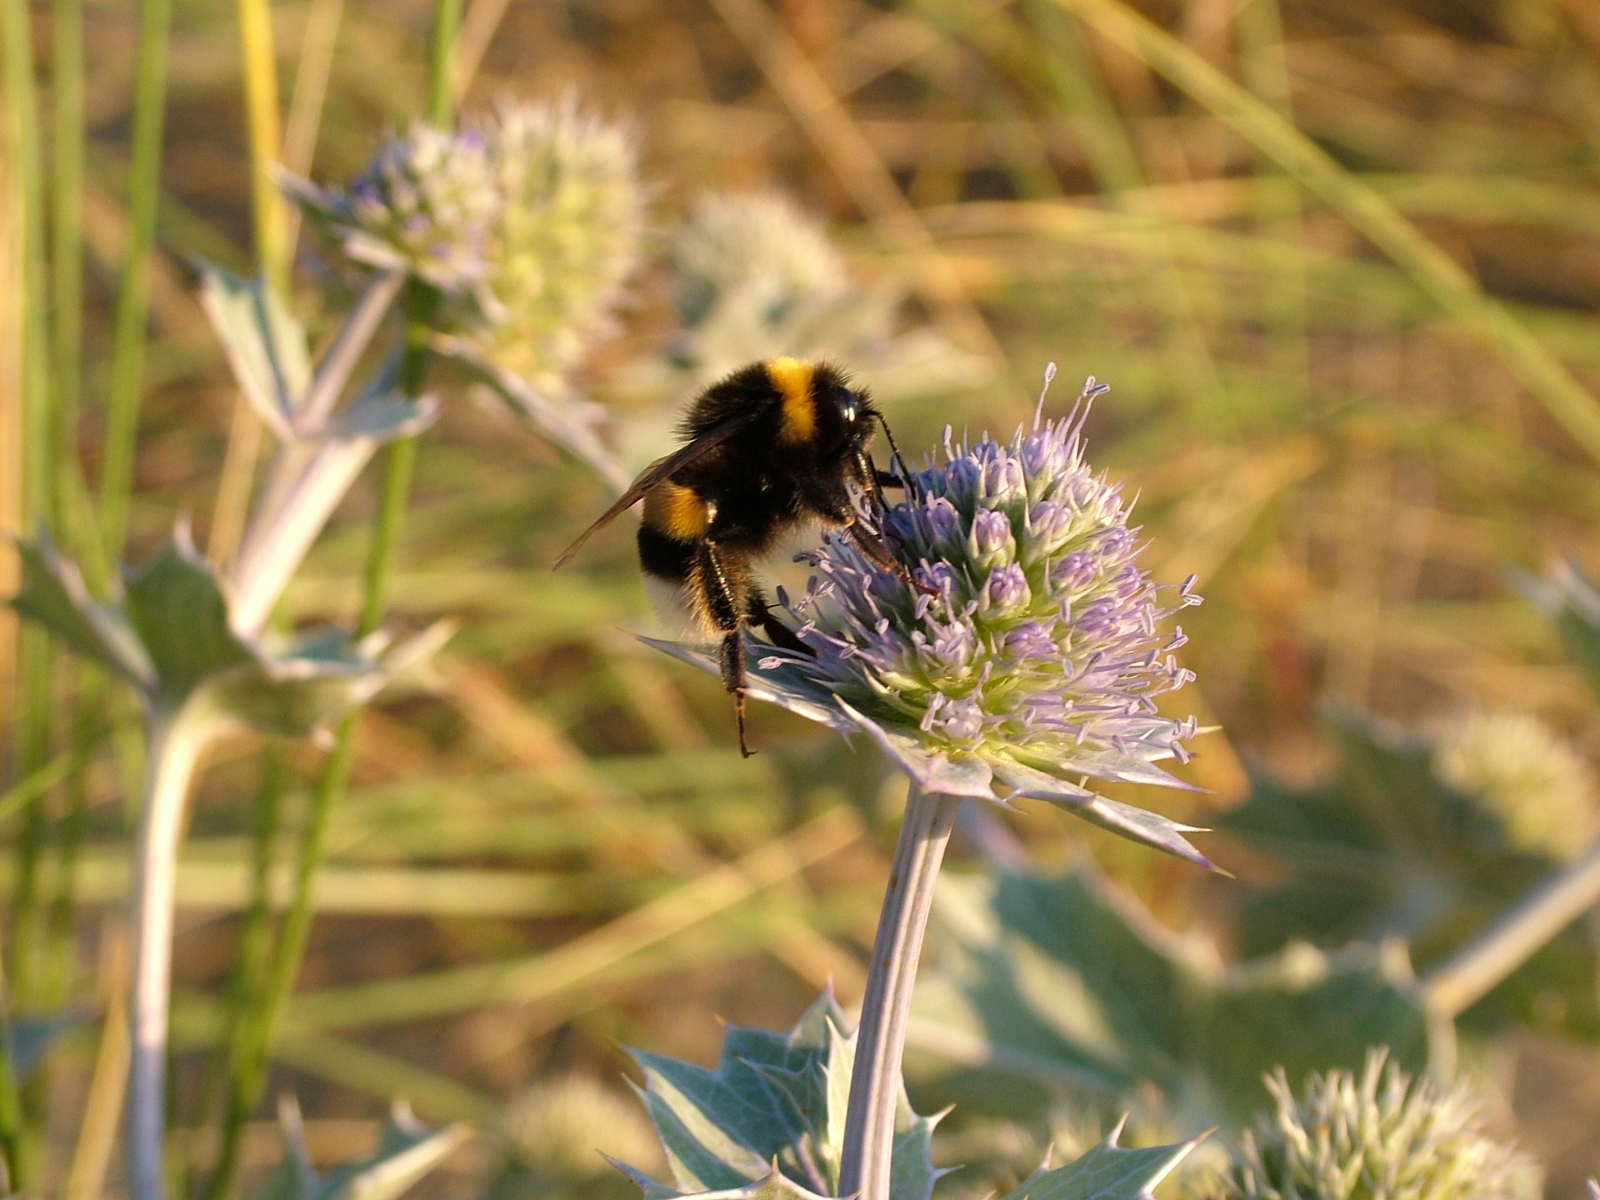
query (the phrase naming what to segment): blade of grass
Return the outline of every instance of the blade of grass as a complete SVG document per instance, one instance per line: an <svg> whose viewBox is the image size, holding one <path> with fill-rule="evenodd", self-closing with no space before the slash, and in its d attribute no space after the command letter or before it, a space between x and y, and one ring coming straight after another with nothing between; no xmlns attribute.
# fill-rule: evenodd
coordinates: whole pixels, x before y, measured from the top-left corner
<svg viewBox="0 0 1600 1200"><path fill-rule="evenodd" d="M82 0L53 0L51 29L52 55L51 85L53 108L51 127L52 185L52 307L58 461L57 488L63 488L67 479L80 471L77 448L81 377L83 278L83 205L85 133L83 19ZM71 505L65 494L56 503L63 516ZM68 543L76 553L81 539L75 535Z"/></svg>
<svg viewBox="0 0 1600 1200"><path fill-rule="evenodd" d="M464 100L483 58L509 6L510 0L473 0L462 23L455 51L453 69L453 90L455 103L459 104Z"/></svg>
<svg viewBox="0 0 1600 1200"><path fill-rule="evenodd" d="M121 558L125 544L143 377L149 295L149 265L155 237L166 101L167 57L172 0L140 0L128 185L129 234L119 283L105 424L100 491L100 524L105 556L113 563Z"/></svg>
<svg viewBox="0 0 1600 1200"><path fill-rule="evenodd" d="M7 996L7 981L4 969L0 964L0 1186L9 1192L15 1187L19 1174L26 1174L25 1130L21 1096L12 1059L11 1014Z"/></svg>
<svg viewBox="0 0 1600 1200"><path fill-rule="evenodd" d="M1594 459L1600 462L1600 404L1512 314L1485 294L1471 276L1393 207L1278 114L1120 0L1054 0L1117 45L1137 57L1224 122L1332 208L1408 274L1446 312L1495 352L1547 410Z"/></svg>
<svg viewBox="0 0 1600 1200"><path fill-rule="evenodd" d="M253 808L254 821L250 887L225 1001L225 1032L200 1111L206 1125L214 1118L225 1128L228 1114L237 1105L229 1090L248 1074L239 1060L251 1044L248 1036L259 997L267 983L275 948L272 894L274 855L281 822L287 767L278 746L268 744L260 755L261 777ZM235 1169L229 1154L237 1155L237 1144L224 1137L218 1145L219 1159L210 1166L214 1175L230 1177Z"/></svg>
<svg viewBox="0 0 1600 1200"><path fill-rule="evenodd" d="M286 1038L273 1054L278 1061L318 1077L389 1100L401 1095L425 1115L437 1120L470 1122L484 1128L496 1127L503 1107L490 1097L437 1073L360 1044L326 1034L300 1038Z"/></svg>
<svg viewBox="0 0 1600 1200"><path fill-rule="evenodd" d="M269 0L237 0L249 148L251 212L257 264L269 283L280 295L287 295L289 286L286 226L286 206L279 192L274 174L281 152L281 123L276 55Z"/></svg>
<svg viewBox="0 0 1600 1200"><path fill-rule="evenodd" d="M98 1200L102 1196L113 1150L127 1082L130 1041L126 1007L122 1001L127 982L126 936L118 921L107 921L102 937L106 949L101 977L105 1006L105 1017L77 1139L60 1200Z"/></svg>
<svg viewBox="0 0 1600 1200"><path fill-rule="evenodd" d="M448 1014L499 1003L527 1003L544 999L584 984L616 962L658 944L854 843L863 830L852 810L836 809L734 861L713 869L668 894L548 952L520 959L466 967L326 991L297 998L285 1016L285 1030L298 1034L348 1026L360 1026Z"/></svg>
<svg viewBox="0 0 1600 1200"><path fill-rule="evenodd" d="M29 7L20 0L4 0L0 31L4 39L4 87L8 157L14 171L19 222L22 336L21 353L21 518L29 531L55 525L53 471L56 443L52 392L45 220L45 191ZM37 795L25 808L23 826L14 849L18 865L17 891L11 915L10 1001L18 1012L27 1012L36 1006L46 940L40 869L50 830L46 795ZM32 626L19 633L17 707L12 728L15 769L26 778L46 763L50 752L54 657L44 631ZM42 1090L36 1087L25 1090L11 1165L11 1185L19 1190L36 1187L41 1160Z"/></svg>
<svg viewBox="0 0 1600 1200"><path fill-rule="evenodd" d="M249 150L252 225L257 269L277 295L288 297L290 281L287 212L274 175L280 157L281 135L276 55L269 0L238 0L237 5ZM221 570L233 561L243 529L264 432L260 418L242 394L236 392L207 548L208 559Z"/></svg>
<svg viewBox="0 0 1600 1200"><path fill-rule="evenodd" d="M1278 0L1249 0L1235 11L1235 22L1241 73L1249 89L1292 127L1293 121L1289 75L1284 49L1282 18ZM1303 401L1309 382L1309 315L1305 274L1292 270L1275 279L1264 280L1263 307L1269 315L1268 352L1275 377L1292 382L1296 401ZM1298 189L1291 194L1295 210L1286 213L1267 181L1278 174L1272 161L1258 152L1255 172L1257 225L1265 234L1298 244L1303 235Z"/></svg>
<svg viewBox="0 0 1600 1200"><path fill-rule="evenodd" d="M1146 186L1147 180L1132 138L1104 84L1099 67L1077 24L1052 11L1047 0L1031 0L1031 14L1047 56L1048 77L1058 103L1071 115L1088 154L1097 185L1120 207L1124 206L1123 194ZM1169 248L1158 241L1154 277L1140 283L1147 302L1172 332L1171 339L1163 339L1173 386L1190 392L1212 412L1227 417L1232 415L1188 277L1179 269Z"/></svg>
<svg viewBox="0 0 1600 1200"><path fill-rule="evenodd" d="M12 596L20 586L20 559L13 541L24 532L21 521L22 433L22 315L23 293L20 258L20 185L12 155L0 155L0 591ZM0 727L14 726L18 619L8 605L0 610ZM6 146L12 144L9 125L5 128Z"/></svg>
<svg viewBox="0 0 1600 1200"><path fill-rule="evenodd" d="M301 177L308 177L312 169L344 8L344 0L312 0L307 17L284 136L282 160L286 170ZM298 207L289 206L285 239L287 257L292 266L301 223Z"/></svg>

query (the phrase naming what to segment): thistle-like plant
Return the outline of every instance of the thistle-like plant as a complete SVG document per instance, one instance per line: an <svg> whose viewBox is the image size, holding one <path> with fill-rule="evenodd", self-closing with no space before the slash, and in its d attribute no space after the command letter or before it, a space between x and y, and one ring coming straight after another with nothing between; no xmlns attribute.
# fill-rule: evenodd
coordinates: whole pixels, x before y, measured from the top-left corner
<svg viewBox="0 0 1600 1200"><path fill-rule="evenodd" d="M595 469L619 491L628 479L596 433L603 410L572 395L564 380L597 338L611 329L626 279L637 264L645 217L645 194L638 178L636 147L626 129L582 112L570 97L554 105L502 103L481 119L463 121L450 131L418 122L405 137L390 137L360 176L340 189L286 177L284 186L310 217L353 261L403 274L423 290L417 306L432 313L434 345L499 394L546 437Z"/></svg>
<svg viewBox="0 0 1600 1200"><path fill-rule="evenodd" d="M1378 1048L1370 1052L1360 1076L1343 1070L1311 1075L1298 1098L1281 1069L1267 1080L1275 1108L1243 1134L1224 1182L1224 1195L1233 1200L1531 1200L1541 1194L1540 1171L1531 1159L1486 1133L1471 1088L1463 1082L1447 1088L1426 1079L1411 1079Z"/></svg>
<svg viewBox="0 0 1600 1200"><path fill-rule="evenodd" d="M847 734L866 732L907 774L912 783L869 971L839 1184L840 1194L887 1200L899 1076L912 990L938 868L964 796L1008 806L1017 798L1045 799L1119 834L1210 866L1184 835L1193 828L1099 795L1085 786L1090 778L1184 786L1154 763L1184 756L1195 722L1164 716L1155 701L1191 678L1172 658L1184 635L1160 631L1161 622L1197 599L1184 586L1171 606L1137 563L1138 541L1119 490L1083 459L1082 426L1097 387L1091 379L1069 417L1046 422L1040 413L1006 445L986 439L966 446L946 435L942 456L906 480L906 499L884 512L883 533L909 575L934 595L873 564L847 535L832 535L806 559L817 573L803 596L784 603L808 654L759 647L752 654L748 692ZM656 641L657 646L713 673L719 665L704 649Z"/></svg>
<svg viewBox="0 0 1600 1200"><path fill-rule="evenodd" d="M1544 723L1530 714L1472 712L1454 718L1441 729L1434 742L1433 769L1441 780L1473 800L1504 833L1506 841L1515 848L1569 862L1584 854L1600 831L1600 808L1596 807L1591 774L1585 761Z"/></svg>
<svg viewBox="0 0 1600 1200"><path fill-rule="evenodd" d="M436 412L432 399L397 395L383 369L341 408L335 408L398 288L399 273L386 271L375 278L314 368L304 330L266 285L205 268L201 296L246 397L280 441L279 456L252 514L238 560L226 577L195 552L183 522L166 548L103 598L91 597L74 565L61 559L45 538L23 547L24 578L14 608L133 688L144 713L147 771L134 856L128 1141L131 1192L142 1199L163 1194L164 1097L175 875L185 801L202 752L216 737L241 728L290 737L318 734L437 648L443 626L392 649L381 634L356 641L334 629L286 638L266 629L268 616L319 531L379 444L425 429Z"/></svg>
<svg viewBox="0 0 1600 1200"><path fill-rule="evenodd" d="M711 193L695 203L670 236L667 261L680 319L664 361L639 369L636 376L643 390L672 398L706 386L753 360L783 356L838 359L868 377L879 400L950 389L982 380L988 370L980 360L960 352L931 330L898 331L905 297L902 287L887 278L872 282L857 278L821 223L775 192Z"/></svg>
<svg viewBox="0 0 1600 1200"><path fill-rule="evenodd" d="M487 283L501 310L497 319L470 339L487 360L545 390L558 387L596 339L614 328L613 313L624 297L624 283L637 266L645 215L645 194L639 182L636 145L626 129L581 111L570 96L555 105L508 103L497 106L482 126L499 203L492 225Z"/></svg>
<svg viewBox="0 0 1600 1200"><path fill-rule="evenodd" d="M636 1161L655 1157L654 1133L634 1102L588 1075L571 1074L537 1082L513 1100L500 1125L508 1160L486 1190L487 1200L620 1200L633 1194L627 1180L612 1169L604 1155Z"/></svg>
<svg viewBox="0 0 1600 1200"><path fill-rule="evenodd" d="M676 1186L670 1188L621 1163L620 1168L640 1186L646 1200L815 1200L854 1193L841 1180L846 1149L847 1109L857 1057L858 1039L830 993L823 993L788 1034L736 1027L727 1030L717 1068L708 1069L657 1055L634 1052L647 1084L640 1095L653 1121ZM1047 1161L1006 1200L1065 1200L1092 1195L1105 1200L1149 1200L1150 1190L1188 1155L1198 1141L1133 1150L1117 1146L1120 1128L1068 1165L1052 1169ZM885 1194L896 1200L928 1200L938 1178L950 1172L933 1166L929 1142L938 1120L913 1113L898 1075L890 1081L895 1117Z"/></svg>
<svg viewBox="0 0 1600 1200"><path fill-rule="evenodd" d="M365 265L406 272L446 293L476 290L488 274L489 235L502 203L482 132L471 126L448 131L419 120L405 135L389 135L363 171L344 188L328 188L287 176L283 186L316 226L338 243L349 258Z"/></svg>

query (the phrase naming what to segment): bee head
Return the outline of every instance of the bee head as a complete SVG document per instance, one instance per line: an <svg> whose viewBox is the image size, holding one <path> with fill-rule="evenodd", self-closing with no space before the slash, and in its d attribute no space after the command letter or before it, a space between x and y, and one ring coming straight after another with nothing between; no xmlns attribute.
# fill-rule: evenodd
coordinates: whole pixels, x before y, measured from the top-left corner
<svg viewBox="0 0 1600 1200"><path fill-rule="evenodd" d="M823 363L816 370L813 382L813 394L819 417L819 443L828 450L853 454L869 442L873 434L877 413L865 389L854 389L837 369Z"/></svg>

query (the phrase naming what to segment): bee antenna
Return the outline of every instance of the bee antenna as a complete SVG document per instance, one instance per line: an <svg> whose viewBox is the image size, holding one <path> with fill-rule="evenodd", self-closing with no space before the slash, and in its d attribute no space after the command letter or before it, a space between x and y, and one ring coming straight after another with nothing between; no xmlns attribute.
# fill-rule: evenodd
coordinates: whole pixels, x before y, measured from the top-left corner
<svg viewBox="0 0 1600 1200"><path fill-rule="evenodd" d="M885 416L880 412L874 412L874 416L882 428L891 450L891 469L907 484L908 494L912 488L912 482L907 464L895 440Z"/></svg>

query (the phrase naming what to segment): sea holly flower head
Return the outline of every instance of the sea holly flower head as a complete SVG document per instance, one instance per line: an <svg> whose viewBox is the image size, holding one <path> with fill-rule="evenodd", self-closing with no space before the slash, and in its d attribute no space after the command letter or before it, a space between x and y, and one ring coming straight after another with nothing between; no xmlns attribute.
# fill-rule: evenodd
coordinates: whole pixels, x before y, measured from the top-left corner
<svg viewBox="0 0 1600 1200"><path fill-rule="evenodd" d="M597 338L609 331L626 280L638 264L647 199L638 175L637 149L628 129L583 112L570 96L555 104L502 103L482 125L500 204L492 227L487 282L502 311L480 339L486 358L546 387L572 368Z"/></svg>
<svg viewBox="0 0 1600 1200"><path fill-rule="evenodd" d="M475 286L485 275L488 234L500 203L483 134L472 126L450 131L418 121L405 136L389 136L361 174L344 189L325 189L293 177L284 181L289 193L329 235L340 242L348 258L374 266L404 270L445 292L462 292Z"/></svg>
<svg viewBox="0 0 1600 1200"><path fill-rule="evenodd" d="M1275 1108L1244 1133L1220 1192L1224 1200L1469 1200L1529 1200L1542 1194L1540 1172L1533 1160L1487 1135L1471 1090L1463 1083L1446 1089L1424 1079L1413 1081L1380 1050L1372 1050L1359 1077L1344 1069L1311 1076L1300 1098L1294 1095L1281 1068L1266 1080Z"/></svg>
<svg viewBox="0 0 1600 1200"><path fill-rule="evenodd" d="M1091 400L1104 389L1091 380L1069 415L1049 422L1039 414L1008 441L957 442L948 430L939 457L910 477L906 498L883 513L883 536L919 587L871 562L847 533L835 533L804 558L816 571L804 595L782 601L808 656L761 649L749 691L846 732L866 731L923 790L1008 802L1017 796L1058 803L1103 827L1209 866L1182 835L1193 828L1098 795L1084 785L1090 779L1185 786L1154 764L1164 758L1186 759L1196 723L1162 715L1155 700L1193 678L1172 656L1185 640L1181 629L1162 631L1165 620L1198 600L1187 583L1170 598L1138 564L1140 544L1120 488L1086 464L1082 431Z"/></svg>
<svg viewBox="0 0 1600 1200"><path fill-rule="evenodd" d="M1530 714L1468 712L1448 721L1436 734L1432 768L1438 778L1471 799L1501 828L1508 842L1515 848L1570 862L1587 851L1600 831L1600 807L1596 806L1591 772L1581 756L1542 721Z"/></svg>

